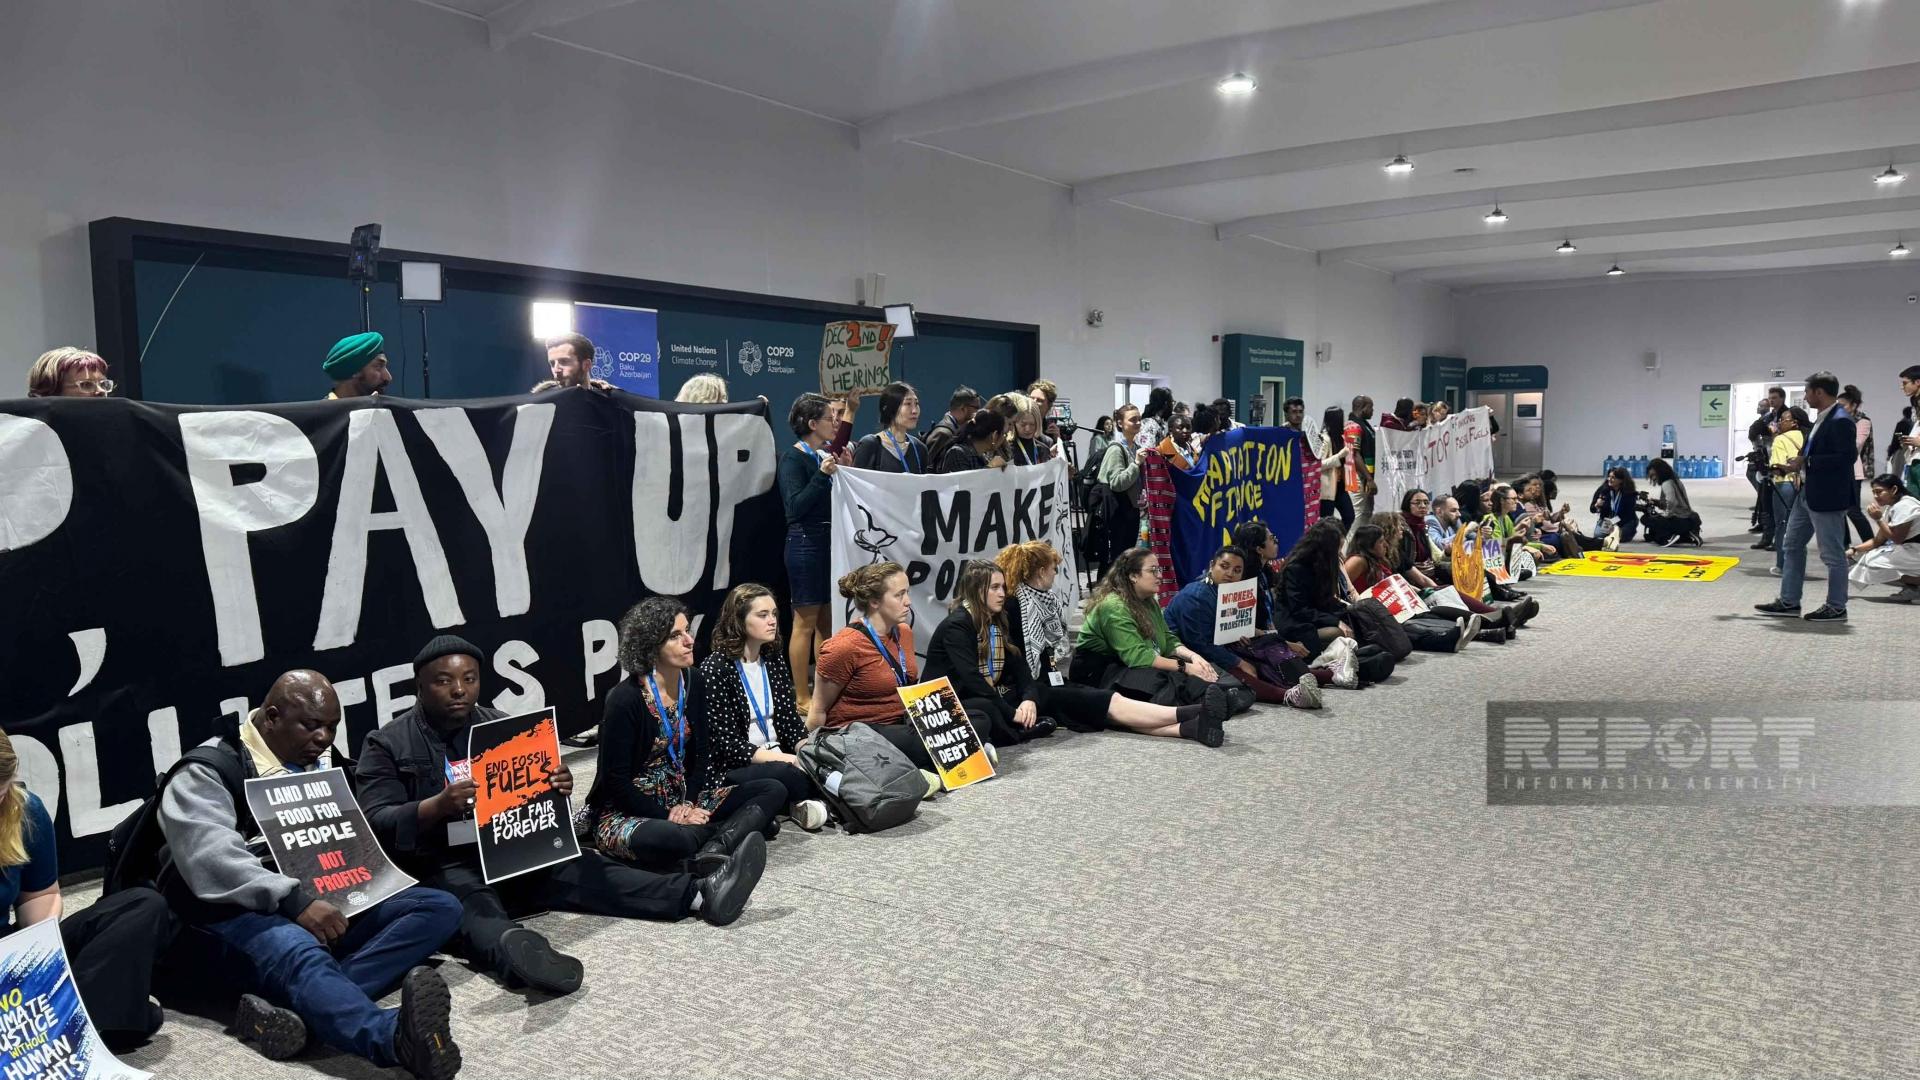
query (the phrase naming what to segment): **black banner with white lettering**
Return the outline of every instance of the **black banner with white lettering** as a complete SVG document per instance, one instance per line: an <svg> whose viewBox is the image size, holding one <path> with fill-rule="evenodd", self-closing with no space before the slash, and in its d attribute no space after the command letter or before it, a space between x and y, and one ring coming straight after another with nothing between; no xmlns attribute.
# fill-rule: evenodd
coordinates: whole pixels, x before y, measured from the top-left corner
<svg viewBox="0 0 1920 1080"><path fill-rule="evenodd" d="M417 882L394 865L379 844L341 769L245 780L245 791L249 807L280 872L304 882L318 898L328 901L349 919Z"/></svg>
<svg viewBox="0 0 1920 1080"><path fill-rule="evenodd" d="M744 581L766 582L784 601L783 514L774 486L776 445L764 402L695 406L573 388L516 398L439 403L388 398L211 409L116 400L36 399L0 403L0 724L12 738L27 782L55 814L65 870L100 864L107 832L151 791L154 774L225 724L241 720L283 670L312 666L333 681L343 700L343 741L351 751L370 730L413 705L411 656L436 632L460 633L488 652L482 700L515 714L553 705L564 735L598 723L601 696L618 678L616 619L633 603L653 593L683 596L696 616L701 639L727 588Z"/></svg>

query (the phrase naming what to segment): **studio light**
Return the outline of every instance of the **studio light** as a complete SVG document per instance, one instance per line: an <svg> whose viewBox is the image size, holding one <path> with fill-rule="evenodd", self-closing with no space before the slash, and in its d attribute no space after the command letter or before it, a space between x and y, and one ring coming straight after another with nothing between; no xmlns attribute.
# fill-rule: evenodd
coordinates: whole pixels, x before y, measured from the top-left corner
<svg viewBox="0 0 1920 1080"><path fill-rule="evenodd" d="M1391 175L1403 175L1410 174L1414 168L1413 163L1402 154L1398 154L1389 162L1383 166L1385 172Z"/></svg>
<svg viewBox="0 0 1920 1080"><path fill-rule="evenodd" d="M916 332L914 306L910 303L884 306L884 313L886 321L895 327L894 340L900 340L914 337Z"/></svg>
<svg viewBox="0 0 1920 1080"><path fill-rule="evenodd" d="M1628 273L1616 263L1606 272L1606 276L1613 277L1622 276Z"/></svg>
<svg viewBox="0 0 1920 1080"><path fill-rule="evenodd" d="M1555 249L1556 253L1565 255L1574 253L1578 250L1571 240L1567 239Z"/></svg>
<svg viewBox="0 0 1920 1080"><path fill-rule="evenodd" d="M1889 255L1893 257L1904 257L1910 255L1910 249L1905 245L1903 241L1900 241L1889 251Z"/></svg>
<svg viewBox="0 0 1920 1080"><path fill-rule="evenodd" d="M1483 217L1483 221L1491 225L1497 225L1507 223L1510 217L1496 204L1491 211Z"/></svg>
<svg viewBox="0 0 1920 1080"><path fill-rule="evenodd" d="M1876 176L1873 181L1880 186L1890 186L1902 183L1906 179L1904 175L1890 163L1886 170Z"/></svg>
<svg viewBox="0 0 1920 1080"><path fill-rule="evenodd" d="M544 302L536 301L531 304L531 325L532 337L537 341L545 341L573 331L573 308L570 302Z"/></svg>
<svg viewBox="0 0 1920 1080"><path fill-rule="evenodd" d="M1257 80L1249 75L1237 72L1220 80L1217 86L1218 92L1226 96L1242 96L1252 93L1258 86Z"/></svg>

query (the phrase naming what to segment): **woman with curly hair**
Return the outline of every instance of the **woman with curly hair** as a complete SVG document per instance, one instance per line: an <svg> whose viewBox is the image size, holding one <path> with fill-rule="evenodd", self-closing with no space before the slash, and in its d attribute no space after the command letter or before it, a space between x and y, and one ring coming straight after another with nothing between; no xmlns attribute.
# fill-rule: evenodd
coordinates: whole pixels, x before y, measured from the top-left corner
<svg viewBox="0 0 1920 1080"><path fill-rule="evenodd" d="M712 651L697 667L702 719L709 736L709 771L735 784L764 779L777 780L786 790L788 815L805 830L814 831L826 824L826 804L814 797L811 781L798 762L797 747L807 732L796 705L791 667L779 647L779 615L776 600L767 586L750 583L734 587L723 601L712 630Z"/></svg>
<svg viewBox="0 0 1920 1080"><path fill-rule="evenodd" d="M693 644L685 606L672 597L651 597L632 607L620 621L619 659L630 674L609 693L601 725L596 776L587 799L593 845L603 853L650 869L684 863L696 877L721 865L747 845L778 832L775 817L788 803L787 790L779 780L755 778L735 783L711 768L711 734L705 721L703 693L692 684Z"/></svg>

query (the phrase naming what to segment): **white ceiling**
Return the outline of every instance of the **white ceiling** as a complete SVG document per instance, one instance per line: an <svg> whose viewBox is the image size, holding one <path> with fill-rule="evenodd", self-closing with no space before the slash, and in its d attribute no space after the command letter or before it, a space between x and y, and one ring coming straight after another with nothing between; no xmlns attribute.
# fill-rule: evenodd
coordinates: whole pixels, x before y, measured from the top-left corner
<svg viewBox="0 0 1920 1080"><path fill-rule="evenodd" d="M1223 243L1274 242L1458 288L1600 275L1616 258L1629 273L1718 273L1883 261L1897 239L1920 247L1920 180L1879 188L1870 178L1890 163L1920 172L1920 2L1882 0L1136 0L429 0L487 20L495 48L514 49L529 35L580 46L742 91L857 126L862 143L906 139L1061 182L1084 204L1109 200L1218 226ZM1235 70L1255 75L1261 88L1243 99L1222 98L1214 83ZM1417 164L1412 176L1389 177L1380 165L1402 151ZM1500 227L1480 221L1495 198L1512 219ZM1580 247L1572 257L1552 253L1563 237Z"/></svg>

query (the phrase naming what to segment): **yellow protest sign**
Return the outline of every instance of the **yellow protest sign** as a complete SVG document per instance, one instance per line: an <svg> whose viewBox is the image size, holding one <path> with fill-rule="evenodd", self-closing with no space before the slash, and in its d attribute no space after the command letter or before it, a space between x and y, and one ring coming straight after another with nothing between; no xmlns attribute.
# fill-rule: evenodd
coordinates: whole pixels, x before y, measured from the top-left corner
<svg viewBox="0 0 1920 1080"><path fill-rule="evenodd" d="M904 705L907 718L929 753L946 788L951 791L992 777L995 773L984 746L948 679L942 678L900 688L898 692Z"/></svg>
<svg viewBox="0 0 1920 1080"><path fill-rule="evenodd" d="M1583 559L1565 559L1538 568L1541 575L1672 581L1713 581L1740 562L1739 558L1665 553L1596 552L1587 552Z"/></svg>

